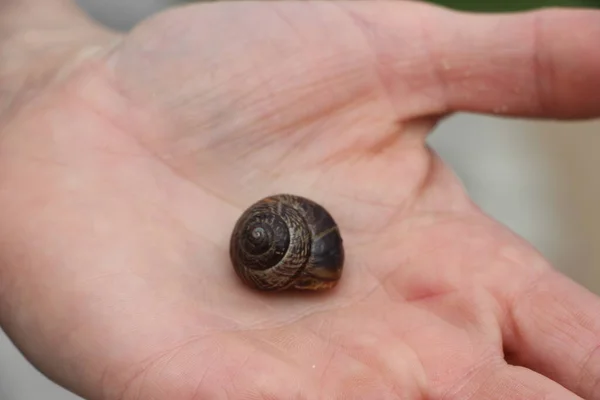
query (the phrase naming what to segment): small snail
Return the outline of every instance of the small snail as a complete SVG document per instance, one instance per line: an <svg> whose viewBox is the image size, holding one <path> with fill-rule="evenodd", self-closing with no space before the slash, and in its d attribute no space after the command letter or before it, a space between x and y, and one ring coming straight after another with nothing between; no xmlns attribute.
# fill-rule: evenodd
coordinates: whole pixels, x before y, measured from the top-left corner
<svg viewBox="0 0 600 400"><path fill-rule="evenodd" d="M234 227L230 242L230 256L235 272L245 284L255 289L266 291L279 291L288 289L317 290L329 289L336 286L341 276L344 260L343 242L337 224L329 213L320 205L303 197L286 194L280 194L264 198L250 206L240 217Z"/></svg>

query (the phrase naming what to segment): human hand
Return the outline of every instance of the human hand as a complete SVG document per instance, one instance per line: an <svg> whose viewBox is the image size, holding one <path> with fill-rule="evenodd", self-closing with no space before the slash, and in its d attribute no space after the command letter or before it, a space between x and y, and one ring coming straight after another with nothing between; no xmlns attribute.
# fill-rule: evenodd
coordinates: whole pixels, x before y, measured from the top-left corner
<svg viewBox="0 0 600 400"><path fill-rule="evenodd" d="M0 113L0 323L24 354L50 378L90 400L172 399L411 399L600 399L600 299L553 270L532 247L478 210L451 172L425 144L428 132L441 117L457 110L531 117L580 118L600 116L600 13L581 10L551 10L509 15L468 15L413 2L337 2L214 3L173 9L148 20L124 37L95 27L66 5L51 18L38 11L28 21L37 23L46 45L36 47L15 27L2 46L12 63L1 71L3 90L11 100ZM345 272L339 285L331 292L269 295L248 290L236 277L228 259L229 235L239 214L260 197L281 192L304 195L326 206L340 225L346 249Z"/></svg>

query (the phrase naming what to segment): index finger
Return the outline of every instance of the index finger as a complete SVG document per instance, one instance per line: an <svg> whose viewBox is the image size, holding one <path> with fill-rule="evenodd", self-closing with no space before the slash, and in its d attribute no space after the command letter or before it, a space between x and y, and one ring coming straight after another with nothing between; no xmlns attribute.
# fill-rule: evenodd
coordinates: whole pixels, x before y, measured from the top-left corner
<svg viewBox="0 0 600 400"><path fill-rule="evenodd" d="M590 400L600 400L600 298L554 270L548 269L513 296L508 309L509 317L504 326L504 344L515 362L533 369L553 379L584 398Z"/></svg>

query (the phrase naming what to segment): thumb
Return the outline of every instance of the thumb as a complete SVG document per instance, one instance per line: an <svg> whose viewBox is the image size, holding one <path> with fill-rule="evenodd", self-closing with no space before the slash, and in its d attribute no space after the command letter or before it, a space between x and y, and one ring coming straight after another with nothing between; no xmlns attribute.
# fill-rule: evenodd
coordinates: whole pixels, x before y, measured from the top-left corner
<svg viewBox="0 0 600 400"><path fill-rule="evenodd" d="M364 31L379 61L379 72L396 102L405 106L407 96L413 98L415 103L424 104L417 99L426 97L430 106L424 112L433 114L461 111L498 114L512 116L565 118L588 118L600 116L600 11L583 9L548 9L517 13L493 14L480 14L460 12L415 2L351 2L343 4ZM405 72L410 65L414 67L409 80Z"/></svg>

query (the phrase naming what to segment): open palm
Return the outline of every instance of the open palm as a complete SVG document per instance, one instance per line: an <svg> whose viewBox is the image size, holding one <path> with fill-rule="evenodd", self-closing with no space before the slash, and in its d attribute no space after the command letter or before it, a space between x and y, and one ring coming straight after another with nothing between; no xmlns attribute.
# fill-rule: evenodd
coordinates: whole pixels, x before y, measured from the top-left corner
<svg viewBox="0 0 600 400"><path fill-rule="evenodd" d="M527 244L481 213L469 200L460 183L425 144L427 134L440 117L456 110L570 118L599 115L600 57L591 38L600 34L597 14L580 11L551 11L505 16L468 16L413 2L247 3L193 5L168 11L138 26L104 57L66 68L30 102L22 101L4 125L0 151L1 256L3 271L1 320L5 329L32 362L51 378L89 399L120 399L369 399L600 399L600 300L557 273ZM258 293L241 284L230 265L228 247L234 223L244 209L263 196L285 192L309 197L325 206L339 223L346 248L345 272L339 286L325 293ZM563 45L558 38L576 28L585 32Z"/></svg>

